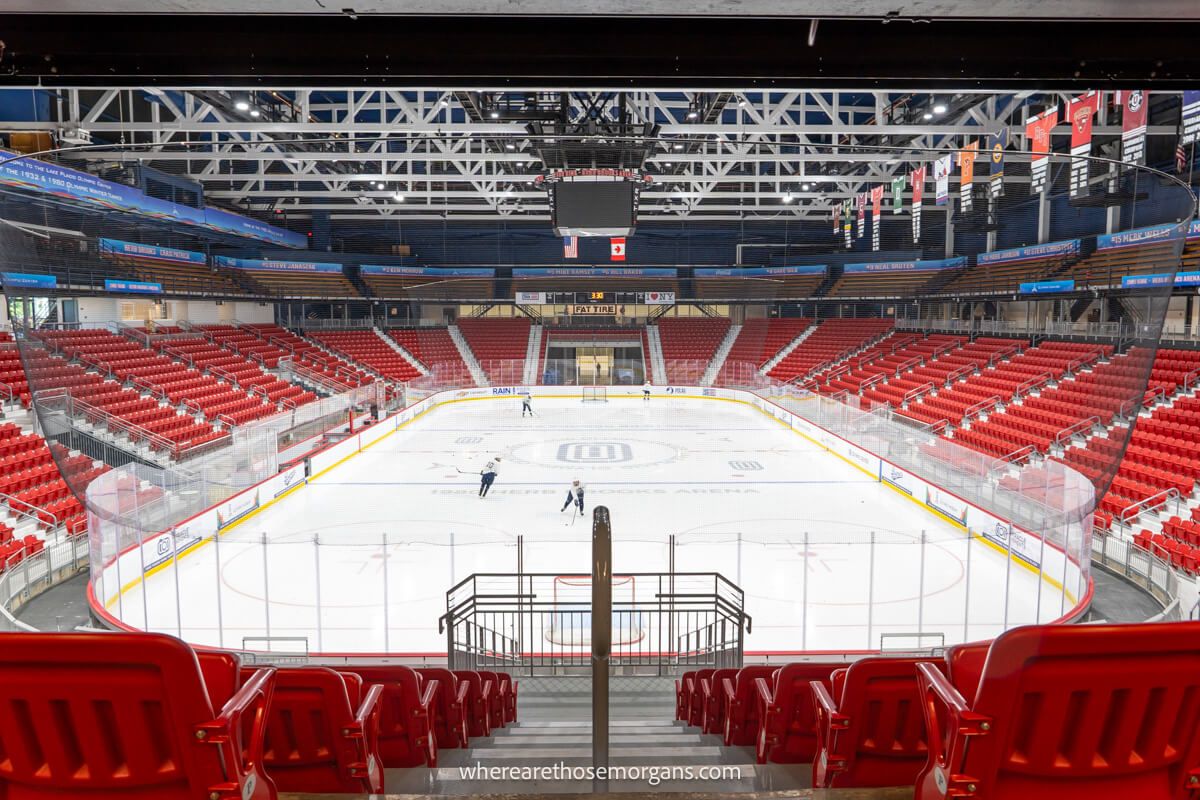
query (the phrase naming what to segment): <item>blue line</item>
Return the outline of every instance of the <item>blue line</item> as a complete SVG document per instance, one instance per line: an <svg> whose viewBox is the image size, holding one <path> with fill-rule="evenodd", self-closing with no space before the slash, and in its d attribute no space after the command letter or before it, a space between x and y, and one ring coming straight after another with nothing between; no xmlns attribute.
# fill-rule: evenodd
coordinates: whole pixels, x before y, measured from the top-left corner
<svg viewBox="0 0 1200 800"><path fill-rule="evenodd" d="M537 432L554 431L596 431L603 432L620 431L639 432L651 430L656 431L671 431L681 433L740 432L755 432L774 433L769 427L715 428L700 427L690 428L664 428L660 426L649 425L642 427L626 425L607 427L600 425L582 424L574 427L539 427L533 430ZM451 429L425 428L411 428L408 432L423 433L454 433L462 435L473 435L498 432L496 429L474 431L470 429L459 428ZM531 430L526 427L519 427L515 425L500 430L504 431Z"/></svg>

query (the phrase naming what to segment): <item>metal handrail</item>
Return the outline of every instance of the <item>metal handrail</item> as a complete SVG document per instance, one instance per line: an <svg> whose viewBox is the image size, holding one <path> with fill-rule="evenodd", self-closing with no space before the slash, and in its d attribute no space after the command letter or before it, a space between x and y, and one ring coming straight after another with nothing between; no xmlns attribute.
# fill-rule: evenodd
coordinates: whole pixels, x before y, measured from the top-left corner
<svg viewBox="0 0 1200 800"><path fill-rule="evenodd" d="M1054 443L1060 445L1078 433L1102 425L1098 416L1090 416L1060 430L1055 436Z"/></svg>
<svg viewBox="0 0 1200 800"><path fill-rule="evenodd" d="M1131 520L1139 516L1144 512L1164 506L1173 499L1178 501L1181 495L1177 489L1170 488L1125 507L1119 514L1117 518L1121 524L1129 526Z"/></svg>
<svg viewBox="0 0 1200 800"><path fill-rule="evenodd" d="M53 529L58 529L62 523L54 513L7 493L0 493L0 504L8 504L10 511L18 516L33 520L40 526L43 520L40 514L50 518ZM34 513L13 507L13 503L19 504L26 509L33 509Z"/></svg>
<svg viewBox="0 0 1200 800"><path fill-rule="evenodd" d="M963 420L972 419L985 411L989 411L1003 404L1002 396L996 395L967 407L964 411Z"/></svg>

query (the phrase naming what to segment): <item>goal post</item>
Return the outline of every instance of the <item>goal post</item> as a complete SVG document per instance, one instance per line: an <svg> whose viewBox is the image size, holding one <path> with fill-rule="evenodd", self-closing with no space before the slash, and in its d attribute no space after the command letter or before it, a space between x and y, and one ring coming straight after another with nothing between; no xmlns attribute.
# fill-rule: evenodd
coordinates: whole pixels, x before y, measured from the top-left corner
<svg viewBox="0 0 1200 800"><path fill-rule="evenodd" d="M582 402L607 402L607 386L582 386Z"/></svg>
<svg viewBox="0 0 1200 800"><path fill-rule="evenodd" d="M591 604L592 580L590 575L562 575L554 577L552 594L553 606L545 633L547 641L560 646L574 648L585 648L591 646ZM633 646L647 637L642 614L636 610L637 596L636 577L631 575L612 575L612 644L614 648Z"/></svg>

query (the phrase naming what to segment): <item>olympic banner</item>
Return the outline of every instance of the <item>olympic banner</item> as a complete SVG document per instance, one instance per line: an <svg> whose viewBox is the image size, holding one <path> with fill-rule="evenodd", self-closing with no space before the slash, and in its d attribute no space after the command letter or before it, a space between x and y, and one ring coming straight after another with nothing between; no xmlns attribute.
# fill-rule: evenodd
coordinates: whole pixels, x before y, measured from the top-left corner
<svg viewBox="0 0 1200 800"><path fill-rule="evenodd" d="M98 241L98 247L101 257L108 259L194 265L207 265L207 257L204 253L174 248L156 246L101 237Z"/></svg>
<svg viewBox="0 0 1200 800"><path fill-rule="evenodd" d="M1091 91L1072 99L1068 105L1068 117L1071 127L1071 143L1070 198L1087 196L1089 192L1088 185L1093 118L1099 108L1100 93L1094 91Z"/></svg>
<svg viewBox="0 0 1200 800"><path fill-rule="evenodd" d="M978 266L1007 263L1014 263L1023 261L1078 254L1081 248L1081 239L1072 239L1031 246L994 251L979 254L975 260Z"/></svg>
<svg viewBox="0 0 1200 800"><path fill-rule="evenodd" d="M1177 225L1168 223L1111 234L1099 235L1096 239L1096 247L1098 251L1109 250L1142 245L1150 242L1167 241L1178 238L1180 233ZM1186 238L1193 238L1190 227Z"/></svg>
<svg viewBox="0 0 1200 800"><path fill-rule="evenodd" d="M914 169L910 175L912 190L912 227L914 244L919 244L921 236L921 212L923 200L923 191L926 174L926 168L923 164L921 167Z"/></svg>
<svg viewBox="0 0 1200 800"><path fill-rule="evenodd" d="M827 273L827 265L803 265L772 267L712 268L697 268L692 272L696 278L754 278L780 276L812 275L823 274Z"/></svg>
<svg viewBox="0 0 1200 800"><path fill-rule="evenodd" d="M881 184L871 188L872 216L872 249L877 252L880 248L881 236L880 226L881 220L881 206L884 188Z"/></svg>
<svg viewBox="0 0 1200 800"><path fill-rule="evenodd" d="M1148 103L1148 93L1141 90L1117 91L1116 98L1122 109L1122 160L1127 163L1142 164L1145 160L1145 141L1147 129Z"/></svg>
<svg viewBox="0 0 1200 800"><path fill-rule="evenodd" d="M864 236L865 222L866 202L867 194L865 192L857 194L857 206L856 217L857 219L856 238L861 238Z"/></svg>
<svg viewBox="0 0 1200 800"><path fill-rule="evenodd" d="M992 198L997 198L1004 195L1005 151L1009 144L1010 130L1006 128L996 134L990 134L988 142L988 147L990 154L990 163L989 186Z"/></svg>
<svg viewBox="0 0 1200 800"><path fill-rule="evenodd" d="M903 176L894 178L891 182L891 192L892 214L901 214L903 210L903 194L907 181Z"/></svg>
<svg viewBox="0 0 1200 800"><path fill-rule="evenodd" d="M949 259L852 263L844 264L844 274L912 272L930 271L956 269L966 266L966 258L962 256Z"/></svg>
<svg viewBox="0 0 1200 800"><path fill-rule="evenodd" d="M342 265L338 263L312 262L300 262L273 260L261 260L247 259L224 256L214 256L214 264L219 267L248 271L286 272L293 273L342 273Z"/></svg>
<svg viewBox="0 0 1200 800"><path fill-rule="evenodd" d="M162 294L163 290L162 285L156 282L105 279L104 284L105 291L109 292L125 294Z"/></svg>
<svg viewBox="0 0 1200 800"><path fill-rule="evenodd" d="M528 268L513 268L512 273L514 279L544 278L551 277L576 278L677 278L677 268L667 268L605 267L530 267Z"/></svg>
<svg viewBox="0 0 1200 800"><path fill-rule="evenodd" d="M1045 189L1049 163L1050 138L1053 127L1058 123L1059 107L1054 106L1041 114L1030 118L1026 124L1027 149L1031 151L1031 194L1037 194Z"/></svg>
<svg viewBox="0 0 1200 800"><path fill-rule="evenodd" d="M1173 274L1163 273L1145 275L1127 276L1122 277L1121 288L1142 288L1168 286L1200 286L1200 272L1190 271Z"/></svg>
<svg viewBox="0 0 1200 800"><path fill-rule="evenodd" d="M1200 140L1200 90L1184 90L1182 101L1181 134L1180 142L1184 145L1194 144Z"/></svg>
<svg viewBox="0 0 1200 800"><path fill-rule="evenodd" d="M933 172L936 192L935 197L935 205L940 206L945 205L948 201L948 195L949 177L952 166L952 155L948 154L943 157L938 159L934 163L934 167Z"/></svg>
<svg viewBox="0 0 1200 800"><path fill-rule="evenodd" d="M964 213L969 212L972 208L972 195L975 161L978 155L978 141L972 141L958 152L958 160L961 174L960 181L960 211Z"/></svg>
<svg viewBox="0 0 1200 800"><path fill-rule="evenodd" d="M0 276L0 287L7 289L18 288L41 289L52 289L57 287L57 278L53 275L32 274L8 272L2 272Z"/></svg>
<svg viewBox="0 0 1200 800"><path fill-rule="evenodd" d="M1053 281L1023 282L1019 284L1019 294L1026 294L1057 293L1068 292L1075 290L1075 280L1057 280Z"/></svg>
<svg viewBox="0 0 1200 800"><path fill-rule="evenodd" d="M492 268L474 268L454 267L448 268L417 266L379 265L364 264L360 266L360 274L365 275L383 275L429 277L439 278L450 277L494 277L496 271Z"/></svg>
<svg viewBox="0 0 1200 800"><path fill-rule="evenodd" d="M844 202L843 223L843 232L845 249L852 249L852 233L851 229L852 223L852 201L848 199Z"/></svg>
<svg viewBox="0 0 1200 800"><path fill-rule="evenodd" d="M832 208L833 228L833 234L836 238L840 230L841 214L842 207L839 203Z"/></svg>

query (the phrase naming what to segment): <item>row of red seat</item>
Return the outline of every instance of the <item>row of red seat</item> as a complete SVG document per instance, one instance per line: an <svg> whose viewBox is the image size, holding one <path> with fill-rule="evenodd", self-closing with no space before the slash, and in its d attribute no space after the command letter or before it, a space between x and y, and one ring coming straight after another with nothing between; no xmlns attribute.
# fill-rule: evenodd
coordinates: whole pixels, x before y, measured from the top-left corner
<svg viewBox="0 0 1200 800"><path fill-rule="evenodd" d="M812 319L800 317L767 317L746 319L732 345L717 383L722 384L733 371L740 369L739 365L749 364L756 368L761 367L814 323Z"/></svg>
<svg viewBox="0 0 1200 800"><path fill-rule="evenodd" d="M526 318L479 317L458 319L457 325L473 354L490 381L502 381L521 380L530 334L530 321Z"/></svg>
<svg viewBox="0 0 1200 800"><path fill-rule="evenodd" d="M8 633L0 652L0 701L7 707L27 707L31 713L10 716L5 731L6 766L0 772L0 795L7 797L153 797L157 800L272 800L280 792L379 794L385 792L384 768L421 766L436 767L439 748L465 747L472 736L484 736L516 719L517 685L506 672L413 669L398 665L327 667L244 667L236 655L218 651L196 651L176 638L155 634L38 634Z"/></svg>
<svg viewBox="0 0 1200 800"><path fill-rule="evenodd" d="M666 376L659 376L659 380L668 383L698 383L728 332L732 321L727 318L687 317L663 317L657 323L660 344Z"/></svg>
<svg viewBox="0 0 1200 800"><path fill-rule="evenodd" d="M422 374L416 368L373 330L361 330L357 331L336 331L313 333L313 338L335 351L358 363L366 366L380 374L384 378L399 382L406 382Z"/></svg>
<svg viewBox="0 0 1200 800"><path fill-rule="evenodd" d="M1192 576L1200 575L1200 547L1166 533L1167 528L1164 524L1164 533L1155 534L1148 530L1143 529L1133 537L1135 545L1149 551L1158 557L1168 562L1174 567ZM1193 538L1193 531L1188 531L1189 538Z"/></svg>
<svg viewBox="0 0 1200 800"><path fill-rule="evenodd" d="M755 744L758 762L812 763L814 788L915 786L915 800L954 798L1054 800L1108 797L1185 798L1194 789L1200 769L1200 703L1162 699L1200 696L1200 622L1126 625L1032 626L1005 632L993 642L952 646L943 658L870 657L851 663L805 663L686 673L676 687L676 718L713 730L707 711L714 697L724 697L726 744Z"/></svg>
<svg viewBox="0 0 1200 800"><path fill-rule="evenodd" d="M877 319L849 319L836 318L819 321L815 330L768 372L769 376L785 382L807 377L849 352L863 347L873 340L883 336L893 327L893 321Z"/></svg>

